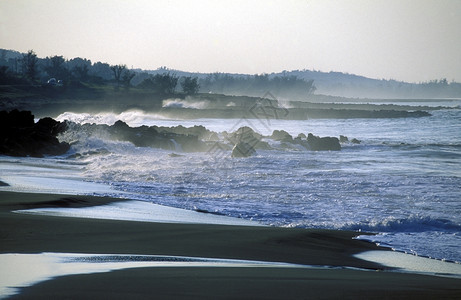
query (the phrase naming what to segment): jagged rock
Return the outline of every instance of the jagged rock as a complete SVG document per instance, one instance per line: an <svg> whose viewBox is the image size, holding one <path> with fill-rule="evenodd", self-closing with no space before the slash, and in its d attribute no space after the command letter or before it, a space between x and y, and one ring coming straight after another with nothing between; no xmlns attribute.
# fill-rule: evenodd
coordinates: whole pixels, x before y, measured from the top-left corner
<svg viewBox="0 0 461 300"><path fill-rule="evenodd" d="M349 140L347 136L340 135L339 140L340 143L344 143L349 141Z"/></svg>
<svg viewBox="0 0 461 300"><path fill-rule="evenodd" d="M276 141L287 142L293 142L293 139L291 135L287 132L283 130L274 130L270 138Z"/></svg>
<svg viewBox="0 0 461 300"><path fill-rule="evenodd" d="M179 135L192 136L196 136L201 140L210 140L210 138L214 138L217 134L215 132L208 130L208 129L201 125L196 125L192 127L188 128L185 127L181 125L177 125L179 126L169 127L162 127L152 126L160 133L174 133Z"/></svg>
<svg viewBox="0 0 461 300"><path fill-rule="evenodd" d="M306 139L307 138L305 134L303 133L299 133L301 134L298 134L297 138L300 139Z"/></svg>
<svg viewBox="0 0 461 300"><path fill-rule="evenodd" d="M322 137L314 136L313 134L309 133L307 139L308 150L319 151L326 151L331 150L336 151L341 150L341 146L339 142L339 139L335 137Z"/></svg>
<svg viewBox="0 0 461 300"><path fill-rule="evenodd" d="M254 148L249 144L245 142L239 142L233 147L232 152L232 157L248 157L254 155L256 152Z"/></svg>
<svg viewBox="0 0 461 300"><path fill-rule="evenodd" d="M0 112L0 154L24 157L24 156L41 157L45 155L61 155L67 152L71 148L69 144L59 142L56 136L67 128L64 124L49 118L40 119L37 123L34 123L34 117L30 111L22 111L14 110L10 112L4 111Z"/></svg>
<svg viewBox="0 0 461 300"><path fill-rule="evenodd" d="M358 139L354 138L351 140L351 143L356 144L360 144L361 143Z"/></svg>
<svg viewBox="0 0 461 300"><path fill-rule="evenodd" d="M230 134L228 134L227 139L231 141L251 140L253 139L260 140L262 139L262 135L258 134L254 130L247 126L240 127L240 128L234 132Z"/></svg>
<svg viewBox="0 0 461 300"><path fill-rule="evenodd" d="M205 135L208 133L203 126L195 126L191 128L186 128L182 126L178 126L170 128L166 127L149 126L131 127L122 121L117 121L114 125L110 126L108 131L114 139L131 142L138 147L148 147L159 148L168 150L192 152L199 151L205 151L208 147L203 141L199 139L198 135L192 134L188 134L188 132L197 133L201 132Z"/></svg>
<svg viewBox="0 0 461 300"><path fill-rule="evenodd" d="M225 139L234 145L240 142L245 142L252 146L254 149L269 150L273 148L266 142L262 140L263 136L261 134L257 133L248 126L245 126L240 128L234 132L229 134L226 132L223 133Z"/></svg>
<svg viewBox="0 0 461 300"><path fill-rule="evenodd" d="M0 128L25 128L32 127L35 125L34 116L30 111L20 111L16 109L9 112L5 111L0 111Z"/></svg>

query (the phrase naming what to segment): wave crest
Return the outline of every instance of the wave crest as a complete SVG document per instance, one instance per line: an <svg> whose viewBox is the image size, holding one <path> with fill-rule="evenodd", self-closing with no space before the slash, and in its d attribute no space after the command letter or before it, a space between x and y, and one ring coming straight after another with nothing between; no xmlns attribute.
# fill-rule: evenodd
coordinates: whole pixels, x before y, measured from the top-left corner
<svg viewBox="0 0 461 300"><path fill-rule="evenodd" d="M377 222L372 221L370 222L363 222L345 225L340 229L347 230L357 230L375 232L414 232L437 231L461 232L461 224L457 224L447 219L439 218L435 218L428 216L413 215L406 218L390 218Z"/></svg>

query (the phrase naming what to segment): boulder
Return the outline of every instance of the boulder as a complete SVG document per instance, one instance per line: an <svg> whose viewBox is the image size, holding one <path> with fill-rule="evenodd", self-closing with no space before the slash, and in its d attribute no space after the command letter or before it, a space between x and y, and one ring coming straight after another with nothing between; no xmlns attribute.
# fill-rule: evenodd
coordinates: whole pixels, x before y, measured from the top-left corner
<svg viewBox="0 0 461 300"><path fill-rule="evenodd" d="M360 144L361 143L358 139L354 138L351 140L351 143L356 144Z"/></svg>
<svg viewBox="0 0 461 300"><path fill-rule="evenodd" d="M288 142L292 142L293 140L292 136L287 132L283 130L274 130L270 138L276 141Z"/></svg>
<svg viewBox="0 0 461 300"><path fill-rule="evenodd" d="M14 110L9 112L4 111L0 112L0 154L22 157L28 156L37 157L42 157L46 155L61 155L67 152L71 146L67 143L59 142L57 135L66 130L66 125L50 118L41 119L36 123L34 123L34 117L30 111L20 111Z"/></svg>
<svg viewBox="0 0 461 300"><path fill-rule="evenodd" d="M250 145L255 149L269 150L273 148L266 142L262 140L263 136L260 134L255 132L254 130L247 126L245 126L240 128L236 131L232 133L223 132L224 138L232 144L236 145L240 142L244 142Z"/></svg>
<svg viewBox="0 0 461 300"><path fill-rule="evenodd" d="M314 136L313 134L309 133L307 139L308 150L319 151L331 151L329 150L336 151L341 150L341 146L339 142L339 139L335 137L322 137Z"/></svg>
<svg viewBox="0 0 461 300"><path fill-rule="evenodd" d="M306 139L307 138L305 134L303 133L299 133L301 134L298 134L297 138L300 139Z"/></svg>
<svg viewBox="0 0 461 300"><path fill-rule="evenodd" d="M239 142L233 147L232 152L232 157L248 157L254 155L256 152L254 148L250 144L240 141L242 142Z"/></svg>
<svg viewBox="0 0 461 300"><path fill-rule="evenodd" d="M349 140L347 136L340 135L339 139L340 143L345 143L349 141Z"/></svg>

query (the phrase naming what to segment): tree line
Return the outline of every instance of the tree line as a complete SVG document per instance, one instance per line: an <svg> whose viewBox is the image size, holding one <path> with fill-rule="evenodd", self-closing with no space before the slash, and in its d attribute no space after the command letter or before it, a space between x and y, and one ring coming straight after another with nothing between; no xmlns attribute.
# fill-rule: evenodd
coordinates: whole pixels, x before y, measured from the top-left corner
<svg viewBox="0 0 461 300"><path fill-rule="evenodd" d="M198 79L186 76L179 77L168 72L163 74L151 75L146 76L138 70L129 70L125 64L111 65L100 62L92 63L91 60L80 58L79 57L68 60L63 57L58 55L39 59L34 51L30 50L26 53L14 58L6 59L5 50L0 51L0 84L25 85L69 85L92 84L100 85L103 84L109 84L113 85L115 89L123 88L128 89L134 86L132 82L136 75L144 79L139 83L139 78L136 87L145 89L149 89L160 94L170 95L176 93L178 84L181 88L183 93L188 94L194 94L199 92L199 86Z"/></svg>
<svg viewBox="0 0 461 300"><path fill-rule="evenodd" d="M266 74L244 75L233 75L221 73L214 73L208 75L200 80L200 86L202 87L203 91L215 93L254 96L259 97L270 91L274 96L282 98L290 98L294 99L299 98L303 98L315 92L316 88L314 84L314 80L305 80L293 75L272 75Z"/></svg>
<svg viewBox="0 0 461 300"><path fill-rule="evenodd" d="M291 97L298 95L306 96L314 92L316 88L312 80L306 81L293 75L274 76L266 74L257 75L233 75L221 73L203 74L191 76L184 72L176 71L184 76L178 76L175 72L164 67L157 70L156 75L139 69L129 70L125 64L113 65L100 62L92 63L89 59L80 58L66 59L62 56L57 55L39 59L33 49L23 54L17 53L17 57L6 59L6 50L0 50L0 81L7 84L45 84L52 78L65 85L92 84L111 84L116 89L123 88L128 89L133 86L160 94L167 95L172 95L179 92L188 95L198 94L199 92L255 96L261 96L269 91L276 96Z"/></svg>

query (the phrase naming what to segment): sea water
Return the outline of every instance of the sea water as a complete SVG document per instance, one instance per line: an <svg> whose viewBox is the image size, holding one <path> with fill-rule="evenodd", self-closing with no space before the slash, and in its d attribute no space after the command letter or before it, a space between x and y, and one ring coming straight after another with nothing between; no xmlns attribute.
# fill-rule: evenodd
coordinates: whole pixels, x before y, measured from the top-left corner
<svg viewBox="0 0 461 300"><path fill-rule="evenodd" d="M126 112L122 114L78 114L69 112L58 117L60 121L67 119L82 123L89 122L112 125L118 118L133 126L148 125L169 126L182 125L186 127L201 125L216 132L231 131L247 125L263 135L270 135L273 130L284 130L293 135L312 133L319 136L336 136L343 135L360 140L361 144L343 143L341 151L309 151L301 149L258 150L255 156L239 159L231 158L230 151L221 150L210 152L185 153L178 150L173 157L171 151L135 146L131 143L107 140L104 136L81 136L79 143L74 143L68 155L43 159L15 159L0 157L0 165L34 165L34 175L26 169L22 175L41 177L49 175L46 167L41 169L36 166L56 167L58 173L72 172L82 177L84 182L106 187L110 190L97 190L87 186L78 193L117 196L184 209L206 211L259 222L266 225L294 227L342 229L377 233L377 235L360 237L400 250L420 255L461 262L461 110L457 101L457 108L431 111L432 116L420 118L374 119L316 119L299 121L252 119L226 119L173 120L139 111ZM14 171L2 169L0 180L16 179ZM85 154L80 156L68 156L76 153Z"/></svg>

